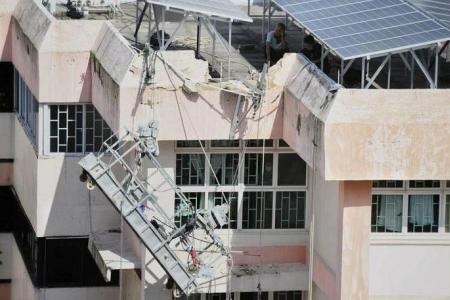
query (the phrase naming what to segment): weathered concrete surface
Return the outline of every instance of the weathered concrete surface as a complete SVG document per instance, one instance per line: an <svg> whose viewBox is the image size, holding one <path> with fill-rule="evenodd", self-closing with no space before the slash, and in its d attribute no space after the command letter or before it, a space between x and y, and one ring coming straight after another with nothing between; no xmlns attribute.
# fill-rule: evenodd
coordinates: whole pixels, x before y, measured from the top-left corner
<svg viewBox="0 0 450 300"><path fill-rule="evenodd" d="M284 95L283 138L311 165L315 164L327 180L366 180L389 179L403 180L420 179L450 179L450 90L359 90L339 89L335 91L327 82L311 77L301 58L290 55L284 58L288 77L284 82L287 90ZM293 70L300 70L301 76L295 74ZM313 139L316 145L314 151Z"/></svg>
<svg viewBox="0 0 450 300"><path fill-rule="evenodd" d="M333 180L352 179L356 180L385 179L450 179L450 90L340 90L336 97L326 122L324 136L325 158L326 164L325 173L326 179Z"/></svg>

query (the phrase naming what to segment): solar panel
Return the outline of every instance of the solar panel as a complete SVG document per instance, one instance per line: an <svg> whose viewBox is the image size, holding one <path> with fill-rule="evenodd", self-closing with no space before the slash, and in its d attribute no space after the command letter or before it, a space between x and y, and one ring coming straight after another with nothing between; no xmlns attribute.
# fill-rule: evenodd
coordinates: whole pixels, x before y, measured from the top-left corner
<svg viewBox="0 0 450 300"><path fill-rule="evenodd" d="M450 28L450 0L407 0L429 14L438 20L449 28Z"/></svg>
<svg viewBox="0 0 450 300"><path fill-rule="evenodd" d="M252 22L252 19L239 8L239 7L228 0L146 0L148 3L189 12L191 12L213 17L248 22Z"/></svg>
<svg viewBox="0 0 450 300"><path fill-rule="evenodd" d="M367 56L372 57L414 48L422 47L444 41L450 40L450 29L445 26L413 5L403 0L271 0L285 11L337 55L346 60ZM435 2L427 1L422 2Z"/></svg>

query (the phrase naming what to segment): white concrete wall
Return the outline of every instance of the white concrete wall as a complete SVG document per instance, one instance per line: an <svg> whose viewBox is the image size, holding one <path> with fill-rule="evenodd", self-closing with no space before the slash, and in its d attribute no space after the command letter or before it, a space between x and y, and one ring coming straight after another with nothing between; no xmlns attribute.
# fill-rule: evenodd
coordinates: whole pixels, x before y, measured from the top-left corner
<svg viewBox="0 0 450 300"><path fill-rule="evenodd" d="M37 156L29 139L25 133L23 128L19 121L15 117L14 124L14 171L13 184L21 203L30 222L36 231L37 225L37 202L36 198L37 192L37 171L38 165L37 160Z"/></svg>
<svg viewBox="0 0 450 300"><path fill-rule="evenodd" d="M314 215L315 219L314 236L314 251L322 258L324 262L332 271L336 272L338 268L338 230L337 226L338 222L338 207L339 203L338 199L339 193L339 183L337 182L326 181L317 173L312 175L315 179L315 184L314 194L310 193L310 197L314 196ZM309 184L313 184L311 180Z"/></svg>
<svg viewBox="0 0 450 300"><path fill-rule="evenodd" d="M118 214L98 189L89 193L84 183L80 182L79 177L81 169L78 165L81 156L73 157L59 155L48 157L38 157L21 125L16 119L15 123L14 156L14 186L23 207L38 237L45 236L77 236L88 235L91 231L99 231L118 227L120 223Z"/></svg>
<svg viewBox="0 0 450 300"><path fill-rule="evenodd" d="M118 214L109 202L103 195L99 189L89 192L85 183L82 183L79 179L82 169L78 166L79 156L71 157L61 155L57 155L52 157L38 159L37 194L37 226L36 231L38 236L68 236L87 235L91 232L99 231L119 227L120 223L120 219Z"/></svg>
<svg viewBox="0 0 450 300"><path fill-rule="evenodd" d="M0 113L0 159L9 159L13 158L13 151L14 117L14 113Z"/></svg>
<svg viewBox="0 0 450 300"><path fill-rule="evenodd" d="M448 243L425 245L423 241L408 246L405 241L403 245L387 244L371 245L370 250L370 297L376 299L450 299L450 286L449 282L450 274L450 244Z"/></svg>
<svg viewBox="0 0 450 300"><path fill-rule="evenodd" d="M29 276L21 255L16 243L13 240L12 247L12 265L11 300L31 300L38 299L38 291L34 287Z"/></svg>

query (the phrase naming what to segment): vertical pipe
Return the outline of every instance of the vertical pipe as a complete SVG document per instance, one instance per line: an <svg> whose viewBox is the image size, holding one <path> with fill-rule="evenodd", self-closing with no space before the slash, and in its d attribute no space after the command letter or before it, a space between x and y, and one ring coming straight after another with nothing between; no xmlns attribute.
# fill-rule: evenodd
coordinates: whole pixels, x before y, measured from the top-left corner
<svg viewBox="0 0 450 300"><path fill-rule="evenodd" d="M263 44L265 41L265 33L266 29L265 31L266 14L266 0L263 0L263 12L262 25L261 23L262 28L261 30L262 40Z"/></svg>
<svg viewBox="0 0 450 300"><path fill-rule="evenodd" d="M200 57L200 50L201 32L201 22L200 17L197 17L197 34L196 57L198 60Z"/></svg>
<svg viewBox="0 0 450 300"><path fill-rule="evenodd" d="M212 61L211 63L214 69L215 61L216 45L216 32L217 31L213 30L213 42L212 49L213 47L212 52ZM214 28L216 28L216 20L214 20ZM250 0L249 0L249 4L250 2Z"/></svg>
<svg viewBox="0 0 450 300"><path fill-rule="evenodd" d="M391 80L392 58L391 54L389 54L388 69L387 87L387 89L390 89L391 84Z"/></svg>
<svg viewBox="0 0 450 300"><path fill-rule="evenodd" d="M232 42L232 21L231 19L229 23L229 27L228 38L229 38L228 42L229 46L228 59L228 80L232 79L231 78L231 60Z"/></svg>
<svg viewBox="0 0 450 300"><path fill-rule="evenodd" d="M160 50L165 50L165 12L166 8L164 6L162 9L162 34L161 32L162 38L161 36L162 45L160 45Z"/></svg>
<svg viewBox="0 0 450 300"><path fill-rule="evenodd" d="M363 57L361 61L361 89L364 89L365 85L365 65L366 65L365 61L365 57Z"/></svg>
<svg viewBox="0 0 450 300"><path fill-rule="evenodd" d="M269 31L271 28L272 13L271 10L272 3L271 0L268 0L268 25L267 27Z"/></svg>
<svg viewBox="0 0 450 300"><path fill-rule="evenodd" d="M345 62L342 58L341 63L341 64L340 83L342 85L344 85L344 72L345 66Z"/></svg>
<svg viewBox="0 0 450 300"><path fill-rule="evenodd" d="M320 67L323 72L324 66L324 57L325 59L324 54L326 53L324 53L325 51L323 45L321 48L321 55L320 64L321 62Z"/></svg>
<svg viewBox="0 0 450 300"><path fill-rule="evenodd" d="M436 45L435 62L435 70L434 79L435 81L434 88L438 89L439 72L439 44Z"/></svg>
<svg viewBox="0 0 450 300"><path fill-rule="evenodd" d="M146 41L150 44L151 37L152 33L152 9L153 5L151 3L148 7L148 21L149 19L148 26L148 41Z"/></svg>
<svg viewBox="0 0 450 300"><path fill-rule="evenodd" d="M136 10L135 15L136 13L135 24L135 30L136 34L135 41L135 46L137 46L138 42L138 28L139 12L139 0L136 0Z"/></svg>
<svg viewBox="0 0 450 300"><path fill-rule="evenodd" d="M410 88L413 89L414 87L414 81L415 71L414 73L415 69L415 60L413 55L411 53L411 77ZM415 50L410 50L413 51Z"/></svg>

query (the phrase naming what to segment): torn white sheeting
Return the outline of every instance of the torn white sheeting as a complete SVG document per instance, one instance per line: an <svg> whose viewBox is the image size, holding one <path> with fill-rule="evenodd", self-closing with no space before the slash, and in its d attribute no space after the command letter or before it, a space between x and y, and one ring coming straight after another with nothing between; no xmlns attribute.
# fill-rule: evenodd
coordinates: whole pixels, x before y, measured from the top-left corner
<svg viewBox="0 0 450 300"><path fill-rule="evenodd" d="M108 231L104 231L91 234L88 245L89 250L101 272L104 278L108 283L111 279L111 270L128 269L136 269L140 268L140 260L131 247L132 243L127 238L125 234L123 238L123 248L121 251L121 246L120 231L116 230L110 230Z"/></svg>

